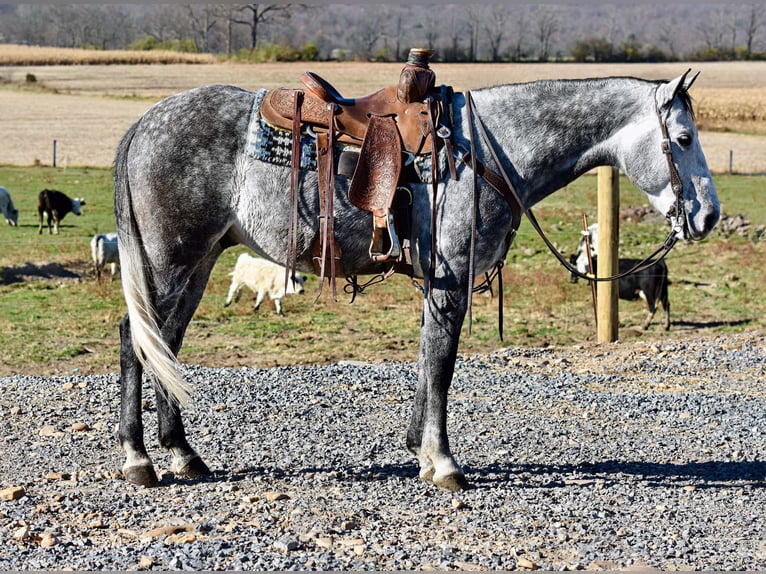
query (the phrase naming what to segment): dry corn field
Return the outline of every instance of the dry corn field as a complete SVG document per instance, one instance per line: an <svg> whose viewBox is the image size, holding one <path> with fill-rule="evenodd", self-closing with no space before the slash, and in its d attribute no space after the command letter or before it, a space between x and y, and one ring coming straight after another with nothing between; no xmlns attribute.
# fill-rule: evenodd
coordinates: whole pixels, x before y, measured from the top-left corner
<svg viewBox="0 0 766 574"><path fill-rule="evenodd" d="M191 54L159 50L151 51L65 49L50 47L15 45L1 45L0 50L0 66L11 65L88 65L101 64L106 65L127 64L214 63L214 56L207 54Z"/></svg>
<svg viewBox="0 0 766 574"><path fill-rule="evenodd" d="M355 96L366 94L396 81L402 64L386 64L318 62L312 63L236 64L217 63L199 64L128 65L119 63L108 65L0 65L0 115L3 119L4 136L0 141L0 164L13 165L52 164L53 140L57 141L57 165L109 166L121 134L149 107L160 98L189 88L212 83L228 83L251 89L259 87L298 86L301 72L311 69L332 82L344 94ZM458 89L472 89L500 83L529 81L539 79L624 75L653 79L674 77L688 68L702 72L691 92L695 100L703 147L713 172L766 173L766 62L640 64L434 64L438 82L451 85ZM50 53L40 52L30 62L83 62L85 56L109 54L82 50L67 52L68 60L51 49ZM13 47L0 47L0 63L21 61L12 59ZM125 53L126 61L135 53Z"/></svg>

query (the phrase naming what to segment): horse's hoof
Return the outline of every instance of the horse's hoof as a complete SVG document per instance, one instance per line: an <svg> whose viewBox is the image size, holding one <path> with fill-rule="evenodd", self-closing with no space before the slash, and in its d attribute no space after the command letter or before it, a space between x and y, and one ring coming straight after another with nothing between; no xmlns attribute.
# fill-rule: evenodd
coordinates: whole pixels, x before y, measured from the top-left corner
<svg viewBox="0 0 766 574"><path fill-rule="evenodd" d="M438 487L447 490L455 492L457 491L468 490L470 486L464 474L458 472L454 472L444 476L432 478L432 482Z"/></svg>
<svg viewBox="0 0 766 574"><path fill-rule="evenodd" d="M173 470L174 474L179 477L191 479L210 475L211 473L210 469L200 457L196 456L188 460L179 468Z"/></svg>
<svg viewBox="0 0 766 574"><path fill-rule="evenodd" d="M433 483L433 478L435 473L435 469L432 465L427 467L423 467L419 472L419 477L424 481L429 483Z"/></svg>
<svg viewBox="0 0 766 574"><path fill-rule="evenodd" d="M160 484L160 482L152 465L141 465L123 468L123 475L125 480L134 484L147 487L154 487Z"/></svg>

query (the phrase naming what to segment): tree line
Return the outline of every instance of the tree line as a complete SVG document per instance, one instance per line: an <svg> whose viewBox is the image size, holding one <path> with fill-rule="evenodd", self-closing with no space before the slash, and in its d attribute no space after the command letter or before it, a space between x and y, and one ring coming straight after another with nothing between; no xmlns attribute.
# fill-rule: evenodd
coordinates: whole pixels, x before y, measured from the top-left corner
<svg viewBox="0 0 766 574"><path fill-rule="evenodd" d="M362 5L238 4L147 5L114 4L0 4L0 42L7 43L100 49L161 49L218 54L232 59L257 60L301 60L340 59L402 61L411 46L436 49L439 60L459 62L557 61L564 60L603 62L766 59L766 5L760 2L704 4L686 0L662 4L606 5L588 0L561 5L497 4L440 4Z"/></svg>

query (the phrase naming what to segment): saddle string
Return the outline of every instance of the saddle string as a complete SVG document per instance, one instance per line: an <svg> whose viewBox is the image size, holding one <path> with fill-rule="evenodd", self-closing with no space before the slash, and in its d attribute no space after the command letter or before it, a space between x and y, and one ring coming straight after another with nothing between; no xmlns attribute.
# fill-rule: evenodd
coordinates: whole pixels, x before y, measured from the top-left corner
<svg viewBox="0 0 766 574"><path fill-rule="evenodd" d="M395 273L395 267L393 266L384 273L381 273L373 276L367 281L363 283L359 283L358 279L358 275L346 275L345 278L347 283L343 288L344 292L351 295L350 304L354 302L357 295L362 293L369 287L376 284L381 283ZM413 279L413 284L422 291L422 289Z"/></svg>
<svg viewBox="0 0 766 574"><path fill-rule="evenodd" d="M434 118L434 98L428 95L427 104L427 111L428 125L432 140L431 163L432 161L431 172L432 196L430 230L431 235L430 248L429 271L428 294L429 299L433 302L433 287L435 280L436 254L436 232L437 210L438 178L438 153L436 144L437 140Z"/></svg>
<svg viewBox="0 0 766 574"><path fill-rule="evenodd" d="M334 174L335 170L334 165L334 104L327 104L329 115L329 130L325 133L317 134L317 166L320 208L320 234L321 242L319 283L315 302L321 297L326 271L328 246L329 246L330 268L329 280L331 285L333 299L337 301L334 228L334 193L335 183Z"/></svg>
<svg viewBox="0 0 766 574"><path fill-rule="evenodd" d="M291 159L292 163L290 200L288 224L285 277L285 290L287 290L289 278L295 279L295 275L297 263L297 224L298 198L300 179L300 147L301 113L304 93L300 90L294 91L293 108L292 147Z"/></svg>
<svg viewBox="0 0 766 574"><path fill-rule="evenodd" d="M595 281L614 281L629 275L649 268L666 257L675 245L677 240L675 227L662 244L653 252L643 260L625 272L607 277L595 277L591 274L584 274L571 265L548 239L530 208L525 207L499 158L481 118L475 110L475 105L472 106L478 130L487 146L508 191L527 219L551 252L569 272L583 279ZM466 94L466 100L472 100L472 96L469 90ZM667 127L661 122L661 126L666 133ZM484 176L485 182L490 183L488 179ZM670 177L675 169L674 165ZM495 174L488 169L487 172ZM462 158L465 162L465 154ZM672 165L672 157L670 161Z"/></svg>
<svg viewBox="0 0 766 574"><path fill-rule="evenodd" d="M468 98L466 103L467 105L469 133L469 140L471 160L470 168L471 166L473 184L471 230L469 246L468 279L467 315L468 321L468 331L469 337L472 333L472 296L474 291L475 273L475 252L476 232L478 212L478 175L476 165L476 149L474 136L473 113L472 99ZM502 339L502 329L500 338Z"/></svg>

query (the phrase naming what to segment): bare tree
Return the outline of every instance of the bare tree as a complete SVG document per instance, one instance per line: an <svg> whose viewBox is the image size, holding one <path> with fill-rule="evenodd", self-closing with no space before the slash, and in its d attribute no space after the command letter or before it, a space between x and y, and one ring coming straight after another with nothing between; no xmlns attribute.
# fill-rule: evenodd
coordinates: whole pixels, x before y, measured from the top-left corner
<svg viewBox="0 0 766 574"><path fill-rule="evenodd" d="M433 11L429 11L425 19L425 29L424 31L426 43L425 47L429 49L434 49L439 37L439 32L443 24L441 12Z"/></svg>
<svg viewBox="0 0 766 574"><path fill-rule="evenodd" d="M666 50L672 59L677 59L677 50L676 46L677 42L677 30L676 26L673 22L663 21L658 24L658 34L657 39L660 44L665 46Z"/></svg>
<svg viewBox="0 0 766 574"><path fill-rule="evenodd" d="M466 21L469 34L469 38L468 61L474 61L478 60L479 24L481 20L481 14L477 5L472 5L465 9Z"/></svg>
<svg viewBox="0 0 766 574"><path fill-rule="evenodd" d="M211 52L212 36L215 28L221 15L220 7L208 5L187 5L189 19L191 26L197 51L202 52Z"/></svg>
<svg viewBox="0 0 766 574"><path fill-rule="evenodd" d="M464 38L468 29L464 17L462 10L457 10L455 5L450 5L447 9L449 12L449 18L443 19L449 22L448 33L449 44L443 55L447 60L460 60L465 59L465 55L461 53L461 42Z"/></svg>
<svg viewBox="0 0 766 574"><path fill-rule="evenodd" d="M519 9L514 13L515 21L515 40L512 46L512 58L517 61L521 60L524 54L524 44L526 37L527 27L526 12Z"/></svg>
<svg viewBox="0 0 766 574"><path fill-rule="evenodd" d="M754 3L749 6L749 12L745 26L746 44L746 53L748 57L752 54L753 44L758 31L764 21L764 9L763 5Z"/></svg>
<svg viewBox="0 0 766 574"><path fill-rule="evenodd" d="M494 5L488 10L487 21L484 27L490 48L490 61L495 62L500 60L502 42L506 28L509 13L507 7L503 5Z"/></svg>
<svg viewBox="0 0 766 574"><path fill-rule="evenodd" d="M706 48L711 51L721 50L725 44L724 40L727 26L725 23L726 13L724 9L721 9L716 16L698 24L697 28L704 43Z"/></svg>
<svg viewBox="0 0 766 574"><path fill-rule="evenodd" d="M375 55L375 48L378 43L384 36L384 28L379 24L383 20L382 7L376 6L365 12L365 16L357 24L355 28L347 30L349 39L356 54L363 59L368 60L372 59Z"/></svg>
<svg viewBox="0 0 766 574"><path fill-rule="evenodd" d="M250 29L250 50L256 50L258 39L258 29L259 25L265 25L277 18L289 18L292 4L262 4L253 3L240 6L237 11L245 14L243 18L232 17L232 22L238 24L247 25Z"/></svg>
<svg viewBox="0 0 766 574"><path fill-rule="evenodd" d="M536 28L538 44L538 59L541 61L547 61L550 56L550 49L554 35L559 31L559 22L557 13L553 9L543 8L539 12Z"/></svg>

